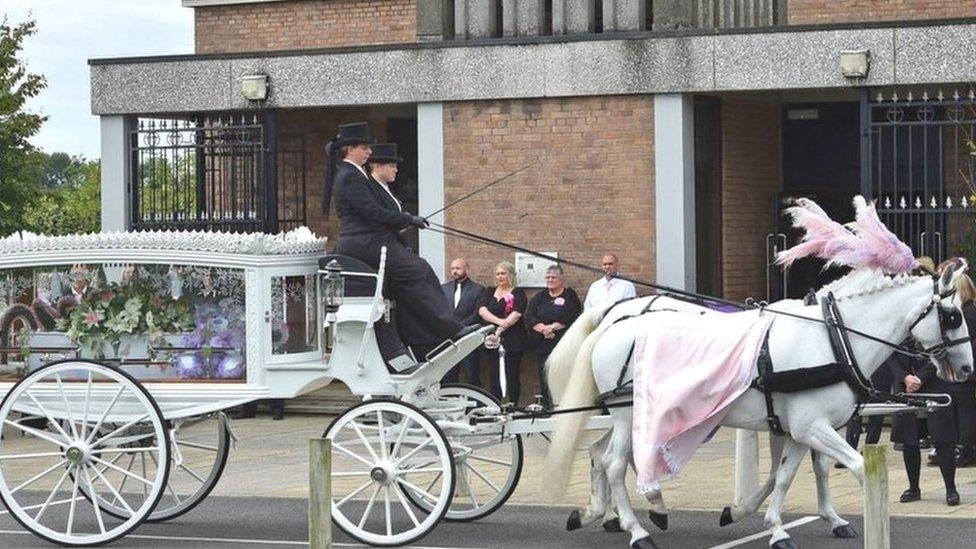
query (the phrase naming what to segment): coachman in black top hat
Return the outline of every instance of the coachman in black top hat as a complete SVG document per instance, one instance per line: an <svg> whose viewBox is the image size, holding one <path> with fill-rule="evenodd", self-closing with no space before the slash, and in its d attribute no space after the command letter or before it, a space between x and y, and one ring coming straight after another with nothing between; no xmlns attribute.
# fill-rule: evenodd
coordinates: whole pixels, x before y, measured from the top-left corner
<svg viewBox="0 0 976 549"><path fill-rule="evenodd" d="M428 348L450 338L459 337L478 327L464 328L454 318L450 305L442 293L438 279L428 263L409 250L399 233L402 229L412 226L423 228L429 225L425 218L403 211L401 204L388 188L396 176L398 158L394 144L378 145L372 150L367 124L361 123L340 126L340 133L333 142L332 158L338 158L333 185L336 201L336 210L341 220L336 253L352 256L378 269L381 247L387 247L386 276L388 294L396 300L399 329L404 343L410 346ZM373 176L369 175L363 167L368 163Z"/></svg>

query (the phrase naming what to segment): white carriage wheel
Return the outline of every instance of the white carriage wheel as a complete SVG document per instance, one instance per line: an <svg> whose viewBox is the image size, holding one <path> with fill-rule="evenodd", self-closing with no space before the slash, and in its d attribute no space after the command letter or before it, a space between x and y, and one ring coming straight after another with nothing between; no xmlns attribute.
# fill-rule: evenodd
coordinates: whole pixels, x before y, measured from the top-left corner
<svg viewBox="0 0 976 549"><path fill-rule="evenodd" d="M226 414L218 413L190 418L179 422L169 429L171 448L170 472L165 491L155 509L145 521L149 523L162 522L174 519L190 511L205 499L217 484L226 464L230 450L231 435ZM129 512L119 505L117 500L111 496L101 497L99 502L103 511L117 518L128 518ZM90 494L82 487L83 494L90 500Z"/></svg>
<svg viewBox="0 0 976 549"><path fill-rule="evenodd" d="M447 522L467 522L481 519L493 513L507 501L517 487L523 464L523 444L520 434L502 438L499 433L500 427L492 428L486 425L488 431L470 435L447 437L454 448L456 487L451 506L445 516ZM444 384L439 391L442 397L460 397L469 400L471 410L465 420L473 416L500 413L500 403L493 395L481 388L466 384ZM430 508L430 502L424 497L411 491L404 492L413 505L426 510Z"/></svg>
<svg viewBox="0 0 976 549"><path fill-rule="evenodd" d="M0 498L14 517L23 527L47 541L67 546L93 546L111 542L127 534L148 517L160 499L167 482L169 467L156 467L152 463L169 463L170 449L165 424L159 408L148 392L126 372L99 363L83 360L66 360L48 364L19 381L0 403L0 422L6 434L0 442ZM109 495L131 511L127 518L117 519L106 513L97 502ZM15 414L38 416L46 421L44 428L31 427L16 420ZM79 493L82 485L91 493L98 495L93 502ZM106 423L119 425L109 433L101 427ZM131 464L138 462L135 473Z"/></svg>
<svg viewBox="0 0 976 549"><path fill-rule="evenodd" d="M419 408L400 401L372 400L354 406L335 419L324 434L332 444L332 516L334 524L351 537L361 542L376 546L395 546L411 543L423 537L433 529L448 510L455 487L454 462L450 445L438 425ZM418 510L411 506L403 493L407 489L420 493L435 503L427 510Z"/></svg>

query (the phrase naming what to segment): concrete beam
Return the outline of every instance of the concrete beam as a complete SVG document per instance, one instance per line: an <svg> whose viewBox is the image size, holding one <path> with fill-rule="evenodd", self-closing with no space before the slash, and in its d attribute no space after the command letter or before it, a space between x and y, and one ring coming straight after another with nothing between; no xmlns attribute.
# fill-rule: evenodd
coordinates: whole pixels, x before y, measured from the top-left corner
<svg viewBox="0 0 976 549"><path fill-rule="evenodd" d="M976 40L976 24L960 23L917 27L768 32L591 40L511 39L495 45L445 43L335 50L303 53L212 56L170 56L145 60L94 61L91 69L92 111L96 115L253 109L241 95L240 82L244 74L269 74L273 90L265 106L271 108L393 104L472 100L603 95L871 87L976 81ZM848 81L839 72L839 52L848 49L868 49L871 53L871 69L867 79ZM382 74L386 85L377 87L375 75Z"/></svg>
<svg viewBox="0 0 976 549"><path fill-rule="evenodd" d="M128 151L130 135L133 128L130 116L100 116L101 150L101 232L129 230L131 223L131 217L128 184L130 173L130 163Z"/></svg>
<svg viewBox="0 0 976 549"><path fill-rule="evenodd" d="M655 248L658 252L656 263L656 279L659 284L695 292L696 284L694 140L694 104L691 94L657 94L654 99L655 221ZM663 250L667 251L666 257L661 254Z"/></svg>
<svg viewBox="0 0 976 549"><path fill-rule="evenodd" d="M422 103L417 106L418 147L418 214L422 215L442 209L444 205L444 170L443 103ZM419 254L431 265L438 277L443 277L446 267L445 239L444 234L422 229L419 233ZM442 213L431 217L431 221L443 223L444 218Z"/></svg>
<svg viewBox="0 0 976 549"><path fill-rule="evenodd" d="M616 32L641 30L645 28L646 4L645 0L603 0L603 32Z"/></svg>
<svg viewBox="0 0 976 549"><path fill-rule="evenodd" d="M593 33L594 29L595 16L595 0L553 0L552 27L553 35Z"/></svg>
<svg viewBox="0 0 976 549"><path fill-rule="evenodd" d="M502 0L503 36L537 36L542 34L545 28L545 0Z"/></svg>
<svg viewBox="0 0 976 549"><path fill-rule="evenodd" d="M455 29L456 37L468 39L475 38L489 38L498 35L497 16L498 2L494 0L455 0Z"/></svg>

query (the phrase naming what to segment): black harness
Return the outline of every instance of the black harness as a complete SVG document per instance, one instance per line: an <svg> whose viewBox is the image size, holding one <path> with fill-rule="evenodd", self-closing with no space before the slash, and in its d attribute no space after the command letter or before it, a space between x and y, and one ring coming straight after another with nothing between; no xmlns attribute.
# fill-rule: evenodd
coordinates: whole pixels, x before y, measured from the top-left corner
<svg viewBox="0 0 976 549"><path fill-rule="evenodd" d="M828 293L821 306L835 362L810 368L797 369L780 372L774 372L768 348L768 331L763 342L757 362L757 375L751 386L763 393L767 412L767 422L772 435L783 436L787 434L773 406L773 393L790 393L821 388L843 382L847 384L856 395L857 401L853 415L858 415L865 404L870 401L904 404L911 406L926 406L926 398L901 394L896 395L877 389L863 373L858 365L849 341L848 332L854 331L845 326L833 293ZM916 356L924 356L942 360L950 347L971 342L971 337L950 339L946 331L960 328L963 320L961 312L955 307L946 307L940 301L954 292L938 293L938 282L936 278L934 295L938 295L921 313L909 328L909 334L936 307L942 341L934 346L913 351L902 345L897 346L876 338L871 339L887 344L897 351Z"/></svg>

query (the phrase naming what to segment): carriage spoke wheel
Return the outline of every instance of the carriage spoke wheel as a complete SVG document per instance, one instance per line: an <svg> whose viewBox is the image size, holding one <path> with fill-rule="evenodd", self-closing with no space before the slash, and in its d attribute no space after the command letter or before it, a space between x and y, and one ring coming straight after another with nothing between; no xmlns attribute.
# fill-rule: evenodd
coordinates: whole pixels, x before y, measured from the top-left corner
<svg viewBox="0 0 976 549"><path fill-rule="evenodd" d="M227 416L222 413L200 416L174 422L169 430L171 449L170 474L163 494L155 509L145 522L161 522L174 519L190 511L206 498L216 485L225 467L230 451L231 435ZM101 496L99 503L103 511L117 518L126 519L129 515L128 510L111 494ZM140 463L121 463L121 466L141 467ZM86 489L82 487L82 492L87 499L92 499Z"/></svg>
<svg viewBox="0 0 976 549"><path fill-rule="evenodd" d="M418 408L400 401L374 400L354 406L335 419L324 434L332 442L332 521L345 533L358 541L377 546L394 546L414 542L431 531L448 510L455 487L454 461L449 443L441 430L429 416ZM408 490L419 494L432 503L427 509L417 509L409 503L405 494Z"/></svg>
<svg viewBox="0 0 976 549"><path fill-rule="evenodd" d="M165 423L158 407L145 388L125 372L96 362L80 360L66 360L46 365L15 384L0 404L0 422L5 436L0 441L0 497L13 517L25 528L45 540L67 546L88 546L104 544L120 538L135 528L149 516L160 499L168 479L168 468L154 465L170 461L170 448ZM113 517L102 503L111 500L126 511L126 517ZM44 418L43 425L29 424L18 419L24 415ZM90 499L84 493L96 495Z"/></svg>
<svg viewBox="0 0 976 549"><path fill-rule="evenodd" d="M521 474L523 462L523 446L521 436L500 437L500 427L486 427L489 431L478 434L448 437L453 447L457 480L455 492L451 505L444 520L460 522L474 521L486 517L502 506L509 498L516 488ZM441 397L462 398L468 401L469 415L463 419L465 423L472 416L494 414L500 412L500 403L494 396L480 388L465 384L449 384L441 387L440 392ZM404 495L418 508L426 510L431 508L432 502L418 491L406 490Z"/></svg>

